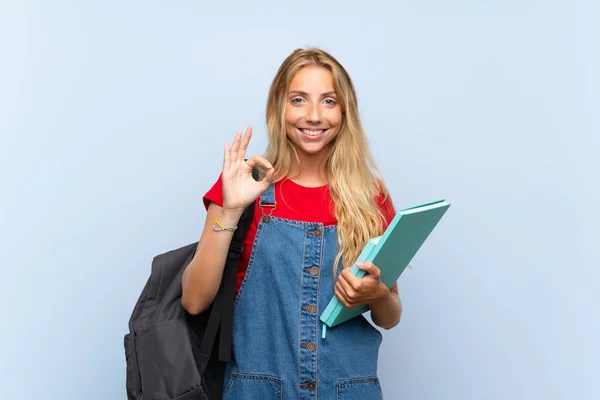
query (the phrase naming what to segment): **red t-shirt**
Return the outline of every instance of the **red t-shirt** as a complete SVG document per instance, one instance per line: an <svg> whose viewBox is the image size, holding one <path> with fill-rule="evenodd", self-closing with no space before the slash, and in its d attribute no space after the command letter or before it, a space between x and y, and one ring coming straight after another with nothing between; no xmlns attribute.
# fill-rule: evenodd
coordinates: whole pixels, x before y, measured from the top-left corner
<svg viewBox="0 0 600 400"><path fill-rule="evenodd" d="M275 217L292 220L321 223L326 226L331 225L336 225L336 220L333 214L332 199L327 185L318 187L305 187L298 184L289 179L284 179L274 184L275 198L277 205L271 215ZM262 215L256 199L254 217L249 227L248 232L243 242L243 250L237 265L235 294L237 294L244 279L258 225ZM220 175L218 180L202 199L207 210L211 201L220 206L223 206L222 182ZM379 195L378 203L385 217L384 230L394 217L396 212L389 197L384 201L384 195Z"/></svg>

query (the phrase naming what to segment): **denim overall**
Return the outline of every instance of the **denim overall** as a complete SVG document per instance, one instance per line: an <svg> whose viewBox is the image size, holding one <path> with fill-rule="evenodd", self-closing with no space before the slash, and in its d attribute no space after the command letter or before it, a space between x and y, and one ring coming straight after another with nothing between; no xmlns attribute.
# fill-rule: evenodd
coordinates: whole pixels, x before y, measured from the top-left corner
<svg viewBox="0 0 600 400"><path fill-rule="evenodd" d="M259 206L263 212L257 231L245 278L235 302L233 329L233 360L226 365L223 393L224 400L307 400L311 399L334 400L369 400L382 398L377 372L378 353L382 338L380 332L361 316L333 328L328 328L326 338L322 338L322 323L319 318L332 296L335 281L333 267L338 248L335 226L289 220L270 216L275 203L273 184L261 197Z"/></svg>

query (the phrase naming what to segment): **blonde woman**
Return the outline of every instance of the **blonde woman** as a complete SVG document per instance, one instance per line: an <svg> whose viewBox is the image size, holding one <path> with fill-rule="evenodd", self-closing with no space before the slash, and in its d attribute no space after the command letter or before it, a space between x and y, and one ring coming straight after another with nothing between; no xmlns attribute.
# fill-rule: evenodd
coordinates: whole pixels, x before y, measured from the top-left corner
<svg viewBox="0 0 600 400"><path fill-rule="evenodd" d="M254 156L245 161L252 130L238 131L231 145L225 143L222 175L204 197L207 219L195 257L184 273L182 305L190 314L198 314L210 306L218 290L232 233L246 207L255 203L254 219L247 234L237 270L233 336L233 360L226 366L223 399L377 399L382 397L377 374L377 362L382 335L362 316L329 330L326 339L321 338L320 315L334 294L347 306L370 304L374 324L389 330L399 322L403 307L395 284L390 290L379 280L379 269L373 264L359 265L369 273L361 281L347 272L369 238L380 235L396 213L383 182L374 173L377 169L370 152L358 113L356 92L348 73L334 57L320 49L295 50L285 59L272 83L267 104L268 147L264 156ZM262 171L262 180L257 181L251 176L254 166ZM222 231L219 226L232 227Z"/></svg>

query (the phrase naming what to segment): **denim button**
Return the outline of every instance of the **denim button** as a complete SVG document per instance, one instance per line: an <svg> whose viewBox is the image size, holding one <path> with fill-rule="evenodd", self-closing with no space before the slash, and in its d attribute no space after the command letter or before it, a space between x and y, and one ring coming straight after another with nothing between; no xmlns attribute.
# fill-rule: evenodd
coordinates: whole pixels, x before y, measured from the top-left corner
<svg viewBox="0 0 600 400"><path fill-rule="evenodd" d="M304 386L308 388L310 390L315 390L316 388L316 383L314 382L304 382L299 384L301 385L299 386Z"/></svg>
<svg viewBox="0 0 600 400"><path fill-rule="evenodd" d="M319 268L316 266L312 266L314 267L310 268L310 272L313 276L317 276L319 273Z"/></svg>
<svg viewBox="0 0 600 400"><path fill-rule="evenodd" d="M309 350L310 351L315 351L317 347L316 343L314 342L310 342L305 344L303 342L300 346L301 348L305 348Z"/></svg>
<svg viewBox="0 0 600 400"><path fill-rule="evenodd" d="M321 237L323 232L322 231L320 228L318 228L313 231L306 231L307 234L312 235L313 235L318 238L319 237Z"/></svg>
<svg viewBox="0 0 600 400"><path fill-rule="evenodd" d="M271 216L266 215L262 217L263 222L267 223L270 222L271 218Z"/></svg>
<svg viewBox="0 0 600 400"><path fill-rule="evenodd" d="M315 313L317 312L317 308L316 304L309 304L311 305L306 305L302 307L302 309L307 310L311 313Z"/></svg>

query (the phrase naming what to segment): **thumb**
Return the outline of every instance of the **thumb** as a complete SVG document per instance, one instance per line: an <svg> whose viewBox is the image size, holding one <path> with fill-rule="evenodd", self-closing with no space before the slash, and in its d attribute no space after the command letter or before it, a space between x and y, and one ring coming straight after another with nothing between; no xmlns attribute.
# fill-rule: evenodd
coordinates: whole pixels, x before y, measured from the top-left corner
<svg viewBox="0 0 600 400"><path fill-rule="evenodd" d="M271 166L272 167L268 168L266 173L264 177L260 180L256 182L256 183L260 189L259 189L263 194L268 188L271 184L273 184L275 172L274 173L274 168Z"/></svg>
<svg viewBox="0 0 600 400"><path fill-rule="evenodd" d="M266 175L265 174L265 179L269 184L274 182L275 171L274 167L272 167L268 169Z"/></svg>
<svg viewBox="0 0 600 400"><path fill-rule="evenodd" d="M373 263L369 262L360 262L356 264L359 269L366 271L368 275L375 279L379 279L380 275L380 269L376 267Z"/></svg>

